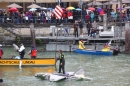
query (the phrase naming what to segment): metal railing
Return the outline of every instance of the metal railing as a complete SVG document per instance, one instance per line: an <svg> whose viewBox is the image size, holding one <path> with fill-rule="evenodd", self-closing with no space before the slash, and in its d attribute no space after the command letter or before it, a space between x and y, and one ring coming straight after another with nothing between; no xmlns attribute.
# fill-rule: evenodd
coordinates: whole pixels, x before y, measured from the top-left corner
<svg viewBox="0 0 130 86"><path fill-rule="evenodd" d="M48 23L56 23L57 22L56 19L51 17L50 19L46 18L48 17L42 18L38 16L34 16L28 17L29 16L23 17L7 17L1 16L0 19L0 23L4 23L8 22L17 24L30 23L41 23L39 24ZM121 18L109 16L107 16L107 21L110 22L123 22L130 21L130 15L128 16L126 16ZM82 16L82 18L84 21L85 22L90 22L88 21L93 22L94 21L99 22L103 22L103 16L98 15L97 17L95 14L94 18L89 17L91 18L86 18L86 16ZM71 18L69 17L63 18L59 21L62 23L72 23L76 20L82 19L81 18L81 16L72 16Z"/></svg>

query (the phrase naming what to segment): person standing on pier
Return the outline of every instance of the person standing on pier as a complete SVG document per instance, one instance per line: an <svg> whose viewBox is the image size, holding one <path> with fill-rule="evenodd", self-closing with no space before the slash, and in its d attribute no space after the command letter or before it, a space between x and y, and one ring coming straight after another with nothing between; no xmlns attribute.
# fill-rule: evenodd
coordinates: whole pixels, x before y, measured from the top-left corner
<svg viewBox="0 0 130 86"><path fill-rule="evenodd" d="M31 50L27 53L31 55L31 59L35 59L37 55L37 51L35 47L34 46L34 45L31 46Z"/></svg>
<svg viewBox="0 0 130 86"><path fill-rule="evenodd" d="M83 22L80 18L79 22L80 34L81 37L83 37Z"/></svg>
<svg viewBox="0 0 130 86"><path fill-rule="evenodd" d="M59 50L59 54L60 54L58 59L56 60L60 60L59 67L59 73L61 73L61 68L62 70L64 75L65 73L65 62L64 53L63 55L62 50Z"/></svg>
<svg viewBox="0 0 130 86"><path fill-rule="evenodd" d="M0 60L3 54L3 51L1 43L0 46Z"/></svg>
<svg viewBox="0 0 130 86"><path fill-rule="evenodd" d="M92 25L89 21L86 26L88 33L88 37L90 34L90 32L92 28Z"/></svg>
<svg viewBox="0 0 130 86"><path fill-rule="evenodd" d="M75 19L75 23L73 24L74 32L75 37L78 37L78 23Z"/></svg>

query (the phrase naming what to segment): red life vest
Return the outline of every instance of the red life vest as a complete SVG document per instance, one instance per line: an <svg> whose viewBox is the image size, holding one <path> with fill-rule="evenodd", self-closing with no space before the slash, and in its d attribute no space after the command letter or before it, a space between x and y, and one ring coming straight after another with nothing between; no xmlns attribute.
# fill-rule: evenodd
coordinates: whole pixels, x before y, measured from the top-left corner
<svg viewBox="0 0 130 86"><path fill-rule="evenodd" d="M2 50L0 50L0 57L1 57L3 53L2 54Z"/></svg>
<svg viewBox="0 0 130 86"><path fill-rule="evenodd" d="M31 56L36 56L37 53L35 49L33 50L31 50Z"/></svg>

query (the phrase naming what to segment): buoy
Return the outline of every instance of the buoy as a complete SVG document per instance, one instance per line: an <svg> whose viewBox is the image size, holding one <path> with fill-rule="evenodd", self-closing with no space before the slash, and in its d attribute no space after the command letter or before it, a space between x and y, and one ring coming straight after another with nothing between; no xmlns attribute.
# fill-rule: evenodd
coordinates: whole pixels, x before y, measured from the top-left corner
<svg viewBox="0 0 130 86"><path fill-rule="evenodd" d="M49 73L53 73L52 72L51 68L50 70L48 70Z"/></svg>

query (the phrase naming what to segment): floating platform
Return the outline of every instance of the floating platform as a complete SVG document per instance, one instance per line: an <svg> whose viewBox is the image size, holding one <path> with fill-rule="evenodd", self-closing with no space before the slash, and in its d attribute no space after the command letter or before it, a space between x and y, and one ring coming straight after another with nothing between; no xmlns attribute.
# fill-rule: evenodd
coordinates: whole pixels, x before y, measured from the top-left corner
<svg viewBox="0 0 130 86"><path fill-rule="evenodd" d="M55 58L38 58L34 59L21 59L23 60L17 59L0 59L0 66L16 66L20 64L20 61L22 61L22 66L55 66L56 60Z"/></svg>

